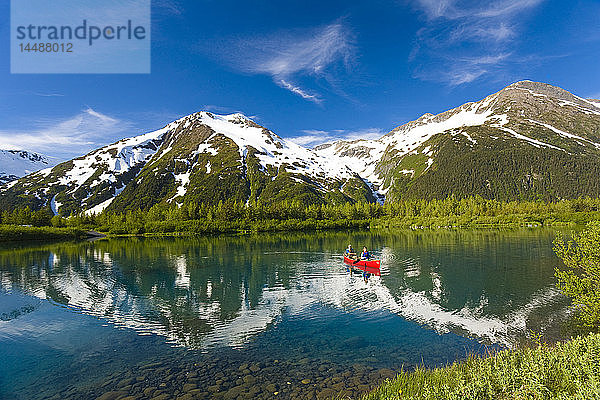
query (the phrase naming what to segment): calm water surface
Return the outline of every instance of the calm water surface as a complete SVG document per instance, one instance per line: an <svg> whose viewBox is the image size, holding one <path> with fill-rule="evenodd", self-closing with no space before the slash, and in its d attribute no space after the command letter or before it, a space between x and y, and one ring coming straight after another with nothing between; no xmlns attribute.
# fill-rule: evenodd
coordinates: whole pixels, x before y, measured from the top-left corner
<svg viewBox="0 0 600 400"><path fill-rule="evenodd" d="M152 398L161 395L165 398L312 398L338 394L357 396L401 368L441 365L477 352L514 345L530 330L543 333L550 340L558 337L568 302L554 288L553 269L560 263L551 250L555 231L538 229L509 231L403 231L380 233L296 233L233 237L151 239L127 238L74 244L16 245L0 247L0 399L64 398ZM382 261L382 275L365 282L360 275L348 273L338 255L350 242L356 247L368 246Z"/></svg>

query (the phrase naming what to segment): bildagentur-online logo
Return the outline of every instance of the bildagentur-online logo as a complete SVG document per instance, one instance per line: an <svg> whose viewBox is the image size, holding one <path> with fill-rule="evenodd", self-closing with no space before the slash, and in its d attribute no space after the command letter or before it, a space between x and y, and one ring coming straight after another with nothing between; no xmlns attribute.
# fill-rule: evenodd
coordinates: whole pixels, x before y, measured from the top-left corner
<svg viewBox="0 0 600 400"><path fill-rule="evenodd" d="M150 0L52 0L11 0L11 73L150 73Z"/></svg>
<svg viewBox="0 0 600 400"><path fill-rule="evenodd" d="M30 24L26 26L16 26L18 40L46 41L69 40L85 40L91 46L97 40L103 39L108 40L142 40L146 39L146 28L140 25L134 26L131 20L127 20L126 24L114 26L110 25L102 26L90 25L85 18L80 26L73 27L68 25L56 26L52 25L46 26L41 26Z"/></svg>

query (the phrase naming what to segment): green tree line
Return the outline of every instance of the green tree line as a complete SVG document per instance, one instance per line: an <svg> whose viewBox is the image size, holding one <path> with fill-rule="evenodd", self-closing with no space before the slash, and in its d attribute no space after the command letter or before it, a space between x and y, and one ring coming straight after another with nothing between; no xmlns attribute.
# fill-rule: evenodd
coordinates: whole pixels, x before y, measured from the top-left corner
<svg viewBox="0 0 600 400"><path fill-rule="evenodd" d="M106 211L93 215L81 213L65 217L54 215L48 208L35 211L27 208L1 212L0 225L24 225L91 229L118 234L133 234L179 232L216 233L223 232L291 230L368 227L451 226L536 224L543 225L572 222L581 223L600 218L600 198L582 198L555 202L533 201L497 201L476 196L461 199L452 197L441 200L407 200L380 204L374 203L314 204L307 206L297 201L286 201L275 203L221 201L215 205L191 202L181 205L164 203L156 204L146 211L138 209L121 212Z"/></svg>

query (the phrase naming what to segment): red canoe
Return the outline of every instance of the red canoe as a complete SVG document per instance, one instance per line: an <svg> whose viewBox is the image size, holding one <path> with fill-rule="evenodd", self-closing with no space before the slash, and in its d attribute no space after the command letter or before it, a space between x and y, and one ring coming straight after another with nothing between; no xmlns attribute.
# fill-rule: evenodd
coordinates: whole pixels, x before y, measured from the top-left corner
<svg viewBox="0 0 600 400"><path fill-rule="evenodd" d="M344 263L345 263L355 268L371 273L375 275L380 275L380 260L361 260L357 261L348 257L344 256Z"/></svg>
<svg viewBox="0 0 600 400"><path fill-rule="evenodd" d="M357 261L348 257L344 256L344 262L351 265L356 266L368 267L373 268L380 268L380 260L361 260Z"/></svg>

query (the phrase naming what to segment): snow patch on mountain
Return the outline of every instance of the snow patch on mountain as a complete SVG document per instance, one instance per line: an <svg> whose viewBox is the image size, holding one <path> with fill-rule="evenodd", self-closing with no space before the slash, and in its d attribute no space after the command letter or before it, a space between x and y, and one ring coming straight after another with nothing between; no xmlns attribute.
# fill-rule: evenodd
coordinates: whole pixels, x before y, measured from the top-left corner
<svg viewBox="0 0 600 400"><path fill-rule="evenodd" d="M180 196L182 197L186 194L190 179L190 171L187 172L179 174L174 174L174 177L177 184L177 190L175 195L168 201L172 201L175 198Z"/></svg>
<svg viewBox="0 0 600 400"><path fill-rule="evenodd" d="M199 145L197 149L193 154L194 155L200 154L203 153L208 153L214 156L218 154L218 150L212 147L212 144L204 142Z"/></svg>
<svg viewBox="0 0 600 400"><path fill-rule="evenodd" d="M516 138L528 142L532 145L536 147L545 147L554 149L562 151L566 151L563 149L555 146L535 139L526 136L518 133L511 129L503 126L498 126L498 128L508 133L509 133Z"/></svg>
<svg viewBox="0 0 600 400"><path fill-rule="evenodd" d="M538 124L564 137L576 140L582 145L584 144L580 142L584 142L590 144L597 148L600 148L600 144L594 142L590 140L577 135L572 134L558 129L548 124L529 119L527 120L533 123Z"/></svg>
<svg viewBox="0 0 600 400"><path fill-rule="evenodd" d="M90 186L106 181L116 182L116 177L128 171L132 168L149 160L155 153L159 146L154 142L160 140L165 133L170 130L169 125L165 128L138 136L121 140L121 141L94 151L81 158L73 160L73 168L65 172L64 176L59 179L59 183L70 186L72 191L76 190L90 179L96 172L98 168L106 169L92 182L90 182Z"/></svg>
<svg viewBox="0 0 600 400"><path fill-rule="evenodd" d="M315 149L316 153L332 161L336 160L340 163L347 165L355 172L371 183L380 185L384 179L375 172L379 160L388 152L395 151L397 157L413 152L425 142L435 135L447 131L468 126L476 126L484 124L494 117L491 111L491 105L496 97L492 95L478 103L468 103L457 109L435 116L431 114L425 114L417 120L410 122L395 129L388 134L377 140L339 141L332 144L319 146ZM430 157L428 161L428 168L434 162ZM385 193L386 189L381 187L379 194ZM473 143L473 139L466 135Z"/></svg>
<svg viewBox="0 0 600 400"><path fill-rule="evenodd" d="M215 135L222 135L234 141L238 147L242 159L246 159L249 148L254 148L257 152L256 156L263 167L270 166L278 168L285 166L288 171L313 177L347 179L353 176L353 172L345 163L327 159L291 141L285 140L274 133L260 126L241 114L217 115L206 112L201 112L193 115L201 123L211 128L215 133L201 144L197 151L216 154L216 150L209 144Z"/></svg>
<svg viewBox="0 0 600 400"><path fill-rule="evenodd" d="M576 108L579 111L588 114L600 115L600 107L593 103L587 100L581 99L581 101L587 103L586 106L566 100L561 100L558 105L565 107L567 106Z"/></svg>
<svg viewBox="0 0 600 400"><path fill-rule="evenodd" d="M477 144L477 141L471 137L468 133L462 130L461 129L458 133L465 137L472 145Z"/></svg>
<svg viewBox="0 0 600 400"><path fill-rule="evenodd" d="M92 207L85 211L86 214L91 215L98 214L100 213L110 205L113 201L125 188L125 186L123 186L115 190L115 194L114 192L114 196ZM58 206L57 209L58 211Z"/></svg>

